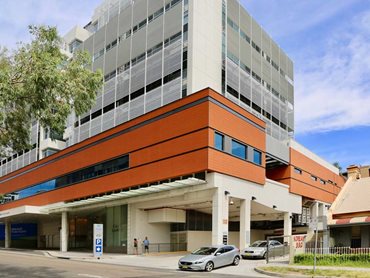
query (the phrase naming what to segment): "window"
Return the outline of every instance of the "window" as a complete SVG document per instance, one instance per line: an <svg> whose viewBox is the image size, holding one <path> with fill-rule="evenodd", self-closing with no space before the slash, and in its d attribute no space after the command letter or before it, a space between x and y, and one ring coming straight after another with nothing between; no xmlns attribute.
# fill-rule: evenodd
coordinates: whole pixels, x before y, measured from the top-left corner
<svg viewBox="0 0 370 278"><path fill-rule="evenodd" d="M253 153L253 161L255 164L262 165L262 153L260 151L256 150L254 150Z"/></svg>
<svg viewBox="0 0 370 278"><path fill-rule="evenodd" d="M294 172L298 174L302 174L302 170L298 168L295 167L294 170Z"/></svg>
<svg viewBox="0 0 370 278"><path fill-rule="evenodd" d="M236 141L232 140L232 154L240 158L245 159L246 159L246 146Z"/></svg>
<svg viewBox="0 0 370 278"><path fill-rule="evenodd" d="M76 39L72 41L69 45L69 50L72 54L73 53L79 48L79 46L83 43L79 40Z"/></svg>
<svg viewBox="0 0 370 278"><path fill-rule="evenodd" d="M215 138L214 140L215 148L222 151L224 150L224 135L223 135L219 133L215 132Z"/></svg>
<svg viewBox="0 0 370 278"><path fill-rule="evenodd" d="M49 156L59 151L51 148L48 148L42 151L42 156L45 157Z"/></svg>
<svg viewBox="0 0 370 278"><path fill-rule="evenodd" d="M312 175L311 174L311 178L313 181L317 181L317 177L316 177Z"/></svg>
<svg viewBox="0 0 370 278"><path fill-rule="evenodd" d="M39 184L28 187L19 191L5 194L5 197L13 195L17 197L13 199L5 198L1 203L7 202L15 200L21 199L35 195L40 193L45 192L59 188L59 187L68 186L74 183L82 182L88 179L94 178L111 173L112 173L127 169L129 168L129 155L123 155L123 156L88 167L68 174L48 181L43 182Z"/></svg>
<svg viewBox="0 0 370 278"><path fill-rule="evenodd" d="M320 179L320 183L324 185L327 183L322 179Z"/></svg>

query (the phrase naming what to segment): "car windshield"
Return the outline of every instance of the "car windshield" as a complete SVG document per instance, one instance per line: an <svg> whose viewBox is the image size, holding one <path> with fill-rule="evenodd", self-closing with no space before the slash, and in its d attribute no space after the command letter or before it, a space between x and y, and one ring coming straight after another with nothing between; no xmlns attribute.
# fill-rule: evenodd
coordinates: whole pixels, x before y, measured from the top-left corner
<svg viewBox="0 0 370 278"><path fill-rule="evenodd" d="M218 248L208 247L202 247L202 248L195 250L197 251L192 252L193 255L210 255L214 253L217 249Z"/></svg>
<svg viewBox="0 0 370 278"><path fill-rule="evenodd" d="M266 241L256 241L258 242L254 242L251 246L252 247L266 247L267 243Z"/></svg>

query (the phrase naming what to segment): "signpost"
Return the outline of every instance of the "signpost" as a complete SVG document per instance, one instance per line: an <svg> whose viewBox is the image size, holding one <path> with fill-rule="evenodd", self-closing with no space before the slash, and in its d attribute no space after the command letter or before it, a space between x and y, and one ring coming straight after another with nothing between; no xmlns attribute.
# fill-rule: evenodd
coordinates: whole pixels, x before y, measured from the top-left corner
<svg viewBox="0 0 370 278"><path fill-rule="evenodd" d="M315 241L314 254L314 258L313 273L315 274L316 269L316 265L317 249L318 233L318 218L316 217L315 216L312 220L312 221L309 226L310 226L310 228L315 230Z"/></svg>
<svg viewBox="0 0 370 278"><path fill-rule="evenodd" d="M94 244L93 242L94 248L94 257L97 257L99 260L103 253L103 224L94 224L93 227L94 228L93 232L94 238L93 236Z"/></svg>

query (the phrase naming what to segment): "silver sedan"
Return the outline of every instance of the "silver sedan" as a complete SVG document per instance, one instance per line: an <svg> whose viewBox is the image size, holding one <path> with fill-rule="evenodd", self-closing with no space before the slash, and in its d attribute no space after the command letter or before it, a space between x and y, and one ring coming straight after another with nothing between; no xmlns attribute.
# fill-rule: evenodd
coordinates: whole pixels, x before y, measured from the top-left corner
<svg viewBox="0 0 370 278"><path fill-rule="evenodd" d="M183 257L179 260L178 265L179 269L184 270L188 269L191 270L204 270L209 272L216 268L228 265L238 265L240 261L240 256L239 249L232 245L217 245L215 246L201 247L187 256Z"/></svg>

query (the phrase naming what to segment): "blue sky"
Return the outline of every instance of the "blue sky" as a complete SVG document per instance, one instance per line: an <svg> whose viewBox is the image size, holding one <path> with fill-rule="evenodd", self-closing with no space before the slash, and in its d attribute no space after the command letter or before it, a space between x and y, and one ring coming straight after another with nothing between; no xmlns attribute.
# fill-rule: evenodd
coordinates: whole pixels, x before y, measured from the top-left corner
<svg viewBox="0 0 370 278"><path fill-rule="evenodd" d="M339 161L343 167L353 164L370 165L370 1L365 0L240 0L250 13L285 51L295 63L295 108L296 140L330 162ZM27 25L32 24L56 25L62 35L76 24L83 25L89 21L94 9L102 0L0 0L0 44L9 48L14 48L17 41L28 41Z"/></svg>

